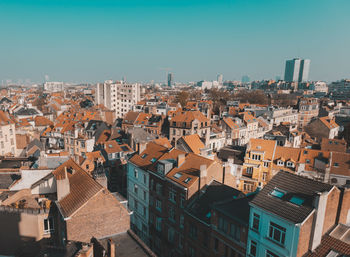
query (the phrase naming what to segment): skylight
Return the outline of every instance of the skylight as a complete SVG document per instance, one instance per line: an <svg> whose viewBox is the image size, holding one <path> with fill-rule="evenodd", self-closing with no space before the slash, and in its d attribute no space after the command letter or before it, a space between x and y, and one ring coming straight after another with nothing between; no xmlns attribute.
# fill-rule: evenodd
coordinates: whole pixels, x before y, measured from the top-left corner
<svg viewBox="0 0 350 257"><path fill-rule="evenodd" d="M191 181L191 178L189 177L185 179L184 182L184 183L188 184L187 183Z"/></svg>
<svg viewBox="0 0 350 257"><path fill-rule="evenodd" d="M177 179L178 179L183 175L181 173L177 172L173 177Z"/></svg>
<svg viewBox="0 0 350 257"><path fill-rule="evenodd" d="M280 198L282 198L285 194L286 193L276 188L274 189L273 190L270 194L275 197Z"/></svg>
<svg viewBox="0 0 350 257"><path fill-rule="evenodd" d="M142 159L143 157L143 159L147 157L147 154L143 154L141 157Z"/></svg>
<svg viewBox="0 0 350 257"><path fill-rule="evenodd" d="M153 164L157 159L156 158L152 158L151 161Z"/></svg>
<svg viewBox="0 0 350 257"><path fill-rule="evenodd" d="M294 196L288 201L296 205L301 206L303 204L305 200L299 197L295 196Z"/></svg>

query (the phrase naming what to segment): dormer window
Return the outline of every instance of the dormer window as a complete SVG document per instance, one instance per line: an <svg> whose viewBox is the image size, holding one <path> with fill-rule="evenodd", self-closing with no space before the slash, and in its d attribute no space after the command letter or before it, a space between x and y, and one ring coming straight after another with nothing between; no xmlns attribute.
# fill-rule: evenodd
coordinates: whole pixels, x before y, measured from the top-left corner
<svg viewBox="0 0 350 257"><path fill-rule="evenodd" d="M287 167L294 167L294 163L290 161L287 162Z"/></svg>
<svg viewBox="0 0 350 257"><path fill-rule="evenodd" d="M277 163L278 166L284 166L284 161L280 160L278 160Z"/></svg>

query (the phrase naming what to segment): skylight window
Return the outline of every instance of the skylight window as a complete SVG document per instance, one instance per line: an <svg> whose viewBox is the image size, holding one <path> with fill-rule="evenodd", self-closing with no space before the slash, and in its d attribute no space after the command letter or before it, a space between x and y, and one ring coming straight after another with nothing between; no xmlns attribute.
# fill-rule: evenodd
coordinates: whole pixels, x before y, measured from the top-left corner
<svg viewBox="0 0 350 257"><path fill-rule="evenodd" d="M178 179L183 175L181 173L177 172L173 177L177 179Z"/></svg>
<svg viewBox="0 0 350 257"><path fill-rule="evenodd" d="M303 204L305 200L299 197L295 196L294 196L288 201L296 205L301 206Z"/></svg>
<svg viewBox="0 0 350 257"><path fill-rule="evenodd" d="M156 158L152 158L151 161L153 164L157 159Z"/></svg>
<svg viewBox="0 0 350 257"><path fill-rule="evenodd" d="M276 188L270 193L272 196L273 196L281 199L285 194L286 193Z"/></svg>
<svg viewBox="0 0 350 257"><path fill-rule="evenodd" d="M147 154L143 154L141 157L142 159L143 157L143 159L147 157Z"/></svg>
<svg viewBox="0 0 350 257"><path fill-rule="evenodd" d="M185 179L184 182L184 183L188 184L187 183L191 181L191 178L189 177Z"/></svg>

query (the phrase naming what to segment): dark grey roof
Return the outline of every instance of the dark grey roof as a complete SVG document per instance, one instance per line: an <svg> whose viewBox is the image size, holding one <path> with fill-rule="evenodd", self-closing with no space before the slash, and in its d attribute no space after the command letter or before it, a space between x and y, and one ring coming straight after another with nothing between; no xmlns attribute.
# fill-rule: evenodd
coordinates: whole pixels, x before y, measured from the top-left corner
<svg viewBox="0 0 350 257"><path fill-rule="evenodd" d="M12 101L6 97L4 97L0 100L0 104L1 104L5 103L3 102L12 103Z"/></svg>
<svg viewBox="0 0 350 257"><path fill-rule="evenodd" d="M145 142L152 141L157 138L156 137L155 135L148 132L145 129L141 128L135 127L128 130L128 134L131 134L134 141L138 143L141 142Z"/></svg>
<svg viewBox="0 0 350 257"><path fill-rule="evenodd" d="M44 256L51 257L72 257L76 256L78 252L82 249L82 244L81 242L77 242L69 241L66 245L65 247L53 247L47 246L43 249L42 249L38 255L40 257L46 257Z"/></svg>
<svg viewBox="0 0 350 257"><path fill-rule="evenodd" d="M224 161L226 161L231 158L234 159L234 163L237 164L242 165L244 161L245 152L245 148L237 149L232 148L234 147L227 147L229 146L221 148L218 154L218 158Z"/></svg>
<svg viewBox="0 0 350 257"><path fill-rule="evenodd" d="M256 195L256 193L255 192L250 194L245 197L240 198L230 199L227 201L223 201L216 203L213 205L213 209L214 209L224 214L229 217L242 223L249 224L249 215L250 209L249 202L253 200Z"/></svg>
<svg viewBox="0 0 350 257"><path fill-rule="evenodd" d="M23 107L19 109L15 114L16 115L33 115L40 114L33 108L27 108Z"/></svg>
<svg viewBox="0 0 350 257"><path fill-rule="evenodd" d="M272 179L256 196L250 203L254 205L278 216L295 224L303 222L314 209L313 203L316 197L318 192L324 192L329 191L334 187L331 185L319 182L284 171L279 171ZM304 199L303 204L299 206L288 201L294 196ZM275 189L285 192L284 196L280 198L272 196L271 192Z"/></svg>
<svg viewBox="0 0 350 257"><path fill-rule="evenodd" d="M43 150L43 145L41 141L37 139L32 140L30 143L29 143L27 147L27 151L29 151L33 146L37 146L40 150Z"/></svg>
<svg viewBox="0 0 350 257"><path fill-rule="evenodd" d="M10 172L12 173L0 173L0 189L8 189L13 183L15 181L21 178L19 171L18 173Z"/></svg>
<svg viewBox="0 0 350 257"><path fill-rule="evenodd" d="M246 196L242 192L236 189L220 183L216 181L212 181L204 190L206 191L200 197L195 200L187 207L187 211L201 220L208 224L210 223L210 219L211 215L209 214L212 208L212 204L219 202L232 199L239 199Z"/></svg>

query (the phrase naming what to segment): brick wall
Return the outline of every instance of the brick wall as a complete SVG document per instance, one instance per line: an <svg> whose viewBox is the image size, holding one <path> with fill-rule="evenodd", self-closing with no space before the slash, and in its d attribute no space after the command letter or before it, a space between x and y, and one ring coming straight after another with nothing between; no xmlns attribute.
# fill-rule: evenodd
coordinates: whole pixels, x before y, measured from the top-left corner
<svg viewBox="0 0 350 257"><path fill-rule="evenodd" d="M325 234L328 230L332 228L336 221L338 207L340 194L340 190L336 188L334 188L328 196L327 200L326 211L324 221L323 229L322 234Z"/></svg>
<svg viewBox="0 0 350 257"><path fill-rule="evenodd" d="M87 204L84 206L68 220L66 221L67 235L67 240L72 240L85 242L89 242L92 237L100 238L111 235L127 231L130 226L130 217L125 207L116 200L114 196L107 191L103 190L89 200Z"/></svg>
<svg viewBox="0 0 350 257"><path fill-rule="evenodd" d="M348 188L344 190L344 193L342 201L342 205L340 210L339 219L339 223L345 224L348 222L350 222L348 219L347 221L350 209L350 188Z"/></svg>
<svg viewBox="0 0 350 257"><path fill-rule="evenodd" d="M315 215L315 213L313 213L305 222L300 228L298 245L297 252L297 257L301 257L302 256L308 251L311 237L311 233L313 228L313 222Z"/></svg>

